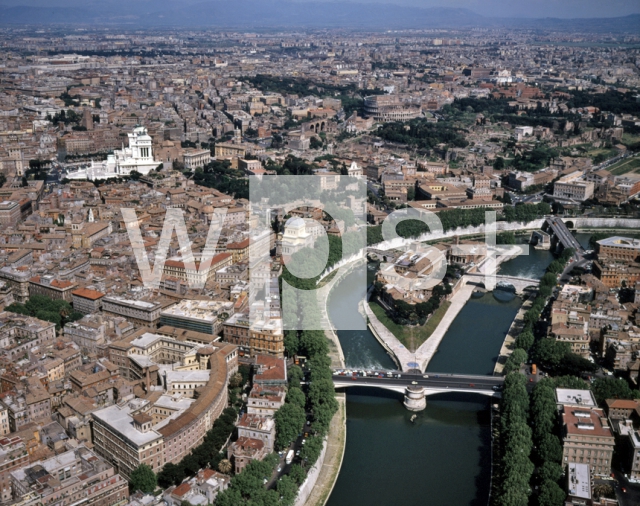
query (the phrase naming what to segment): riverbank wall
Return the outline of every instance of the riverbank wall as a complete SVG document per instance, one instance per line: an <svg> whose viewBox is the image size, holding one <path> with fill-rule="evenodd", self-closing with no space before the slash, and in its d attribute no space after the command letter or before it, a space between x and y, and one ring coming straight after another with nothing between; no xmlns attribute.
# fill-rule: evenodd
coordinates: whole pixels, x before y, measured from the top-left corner
<svg viewBox="0 0 640 506"><path fill-rule="evenodd" d="M513 351L515 344L515 340L522 330L524 326L524 315L531 307L535 298L534 294L530 294L523 302L510 327L505 337L497 360L494 369L493 375L501 375L505 364L509 356Z"/></svg>
<svg viewBox="0 0 640 506"><path fill-rule="evenodd" d="M386 250L399 248L414 242L426 242L458 236L480 235L486 233L486 226L482 224L478 226L459 227L445 232L428 232L417 237L409 239L397 238L391 241L384 241L371 246L373 248L381 250ZM569 228L580 229L593 229L610 228L617 229L640 228L640 219L622 218L600 218L578 217L563 217L562 220ZM496 233L510 231L515 232L519 231L541 229L546 218L541 218L527 222L515 222L495 221Z"/></svg>
<svg viewBox="0 0 640 506"><path fill-rule="evenodd" d="M343 462L346 444L346 393L335 394L339 407L333 418L320 456L308 474L300 489L294 506L324 506L333 490Z"/></svg>

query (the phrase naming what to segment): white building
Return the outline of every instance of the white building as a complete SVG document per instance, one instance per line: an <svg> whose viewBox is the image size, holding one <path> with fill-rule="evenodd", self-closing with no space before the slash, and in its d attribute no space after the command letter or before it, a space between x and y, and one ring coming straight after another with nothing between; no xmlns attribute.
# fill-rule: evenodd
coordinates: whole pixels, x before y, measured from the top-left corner
<svg viewBox="0 0 640 506"><path fill-rule="evenodd" d="M123 146L121 150L115 150L113 154L109 154L106 161L100 162L94 162L93 160L88 168L69 173L66 177L70 179L90 180L114 178L129 175L132 171L136 171L143 175L147 175L152 170L158 167L161 162L154 160L152 150L152 140L145 127L140 126L135 128L133 132L128 134L129 144L128 148Z"/></svg>

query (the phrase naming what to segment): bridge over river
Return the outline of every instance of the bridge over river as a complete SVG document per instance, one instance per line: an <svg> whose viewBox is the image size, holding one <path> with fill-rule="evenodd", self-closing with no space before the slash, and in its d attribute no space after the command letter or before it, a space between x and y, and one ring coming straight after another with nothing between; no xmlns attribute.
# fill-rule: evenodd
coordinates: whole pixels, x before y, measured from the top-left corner
<svg viewBox="0 0 640 506"><path fill-rule="evenodd" d="M332 377L335 388L346 388L355 386L386 389L404 394L404 406L411 411L419 411L425 409L427 396L443 393L456 392L474 393L487 396L499 397L504 381L504 377L434 373L422 374L406 373L395 371L336 371Z"/></svg>
<svg viewBox="0 0 640 506"><path fill-rule="evenodd" d="M464 275L468 283L482 285L489 290L495 289L491 286L486 286L488 279L495 279L496 285L512 285L515 289L516 293L521 294L527 287L537 287L539 284L539 280L530 278L498 275L491 277L483 273L473 273L469 272Z"/></svg>

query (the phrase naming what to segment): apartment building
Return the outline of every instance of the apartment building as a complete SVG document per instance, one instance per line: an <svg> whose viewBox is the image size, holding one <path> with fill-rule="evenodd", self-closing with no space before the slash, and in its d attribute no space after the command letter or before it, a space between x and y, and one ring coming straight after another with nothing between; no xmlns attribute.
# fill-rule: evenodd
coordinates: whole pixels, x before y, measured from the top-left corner
<svg viewBox="0 0 640 506"><path fill-rule="evenodd" d="M0 202L0 224L4 227L15 227L21 218L21 207L19 202L15 201L10 201L7 200Z"/></svg>
<svg viewBox="0 0 640 506"><path fill-rule="evenodd" d="M555 197L581 201L587 200L593 196L594 192L594 183L584 179L582 171L577 171L562 177L555 182L553 196Z"/></svg>
<svg viewBox="0 0 640 506"><path fill-rule="evenodd" d="M223 323L234 311L234 302L226 301L194 300L184 300L161 312L160 320L160 324L164 326L169 326L214 335L221 333L223 329Z"/></svg>
<svg viewBox="0 0 640 506"><path fill-rule="evenodd" d="M34 276L29 281L29 288L30 296L37 295L42 295L50 298L54 300L62 300L71 303L72 299L72 293L77 287L76 283L69 281L55 279L54 275Z"/></svg>
<svg viewBox="0 0 640 506"><path fill-rule="evenodd" d="M90 506L109 506L126 504L129 496L128 483L114 468L83 445L48 459L34 462L10 473L13 498L19 501L21 506L37 506L47 504L55 504L59 506L85 505Z"/></svg>
<svg viewBox="0 0 640 506"><path fill-rule="evenodd" d="M0 312L0 321L3 325L0 329L0 341L5 352L11 359L18 359L22 358L25 352L37 346L52 342L56 336L56 327L54 323L49 322L33 317L4 311L6 312Z"/></svg>
<svg viewBox="0 0 640 506"><path fill-rule="evenodd" d="M27 268L14 268L7 266L0 268L0 279L6 283L11 287L14 300L17 302L22 303L26 302L29 298L29 284L30 274Z"/></svg>
<svg viewBox="0 0 640 506"><path fill-rule="evenodd" d="M188 148L183 151L183 159L184 167L190 170L194 170L198 167L203 167L211 161L211 153L209 149L200 149Z"/></svg>
<svg viewBox="0 0 640 506"><path fill-rule="evenodd" d="M249 354L250 352L250 327L249 312L235 313L223 323L223 338L225 342L238 346L240 355Z"/></svg>
<svg viewBox="0 0 640 506"><path fill-rule="evenodd" d="M233 255L230 253L219 253L212 258L208 268L201 268L201 264L200 260L194 261L192 269L181 259L175 258L166 260L164 267L164 276L176 278L180 280L188 283L192 286L204 286L209 280L215 276L215 272L220 269L233 264Z"/></svg>
<svg viewBox="0 0 640 506"><path fill-rule="evenodd" d="M160 320L160 316L164 306L161 303L141 300L126 299L122 297L112 296L102 298L102 310L105 314L124 317L136 325L155 328Z"/></svg>
<svg viewBox="0 0 640 506"><path fill-rule="evenodd" d="M262 441L267 452L270 453L273 451L275 442L275 421L270 417L262 416L253 414L245 413L236 425L239 438L245 437Z"/></svg>
<svg viewBox="0 0 640 506"><path fill-rule="evenodd" d="M571 463L589 464L592 474L599 476L609 476L611 469L611 463L615 442L612 430L606 417L601 409L579 406L565 406L562 414L563 434L563 461L565 465Z"/></svg>
<svg viewBox="0 0 640 506"><path fill-rule="evenodd" d="M634 262L640 255L640 240L626 237L615 236L597 241L596 252L599 258L601 257L610 260L626 262Z"/></svg>
<svg viewBox="0 0 640 506"><path fill-rule="evenodd" d="M71 322L66 324L63 330L65 336L82 348L87 350L91 353L97 353L98 347L105 344L106 323L99 321L93 320L86 317L75 322Z"/></svg>
<svg viewBox="0 0 640 506"><path fill-rule="evenodd" d="M86 315L87 314L95 313L100 310L102 298L106 295L105 294L96 290L81 288L76 290L71 293L74 310Z"/></svg>
<svg viewBox="0 0 640 506"><path fill-rule="evenodd" d="M282 386L272 386L254 385L247 399L247 413L257 415L274 417L275 413L285 403L286 389Z"/></svg>
<svg viewBox="0 0 640 506"><path fill-rule="evenodd" d="M150 466L157 472L168 462L177 463L202 441L205 435L227 404L228 376L237 370L237 347L229 345L200 346L158 335L147 333L132 341L127 357L132 361L158 369L157 364L174 363L174 369L162 378L163 391L149 399L137 398L94 412L94 443L97 452L108 460L126 477L139 465L144 463ZM147 376L147 389L151 383ZM182 346L183 350L177 350L176 346ZM159 384L157 376L153 384ZM190 388L183 388L188 382Z"/></svg>
<svg viewBox="0 0 640 506"><path fill-rule="evenodd" d="M12 437L4 437L0 438L0 502L7 503L11 501L12 497L11 476L11 472L17 469L21 468L29 463L29 457L24 440L16 435Z"/></svg>

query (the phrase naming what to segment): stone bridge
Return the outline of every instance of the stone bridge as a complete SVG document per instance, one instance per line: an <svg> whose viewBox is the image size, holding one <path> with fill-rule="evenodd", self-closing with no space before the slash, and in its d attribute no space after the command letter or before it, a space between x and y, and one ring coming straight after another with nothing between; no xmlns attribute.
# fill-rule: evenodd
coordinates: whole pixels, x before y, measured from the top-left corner
<svg viewBox="0 0 640 506"><path fill-rule="evenodd" d="M542 227L543 231L548 233L551 237L551 248L557 250L561 249L560 246L564 248L573 248L577 257L580 258L585 254L585 250L582 246L571 233L562 219L553 217L547 217Z"/></svg>
<svg viewBox="0 0 640 506"><path fill-rule="evenodd" d="M426 396L452 392L471 393L494 397L500 397L504 378L496 376L485 376L431 373L423 374L403 373L396 371L337 371L333 376L334 388L364 387L385 389L404 394L404 406L411 411L419 411L426 408Z"/></svg>
<svg viewBox="0 0 640 506"><path fill-rule="evenodd" d="M493 287L487 286L487 280L491 280L495 279L495 284L497 285L502 284L514 286L516 293L522 293L526 288L539 285L539 279L534 279L521 277L497 275L493 276L487 276L481 273L466 273L465 275L468 284L476 284L492 291Z"/></svg>

